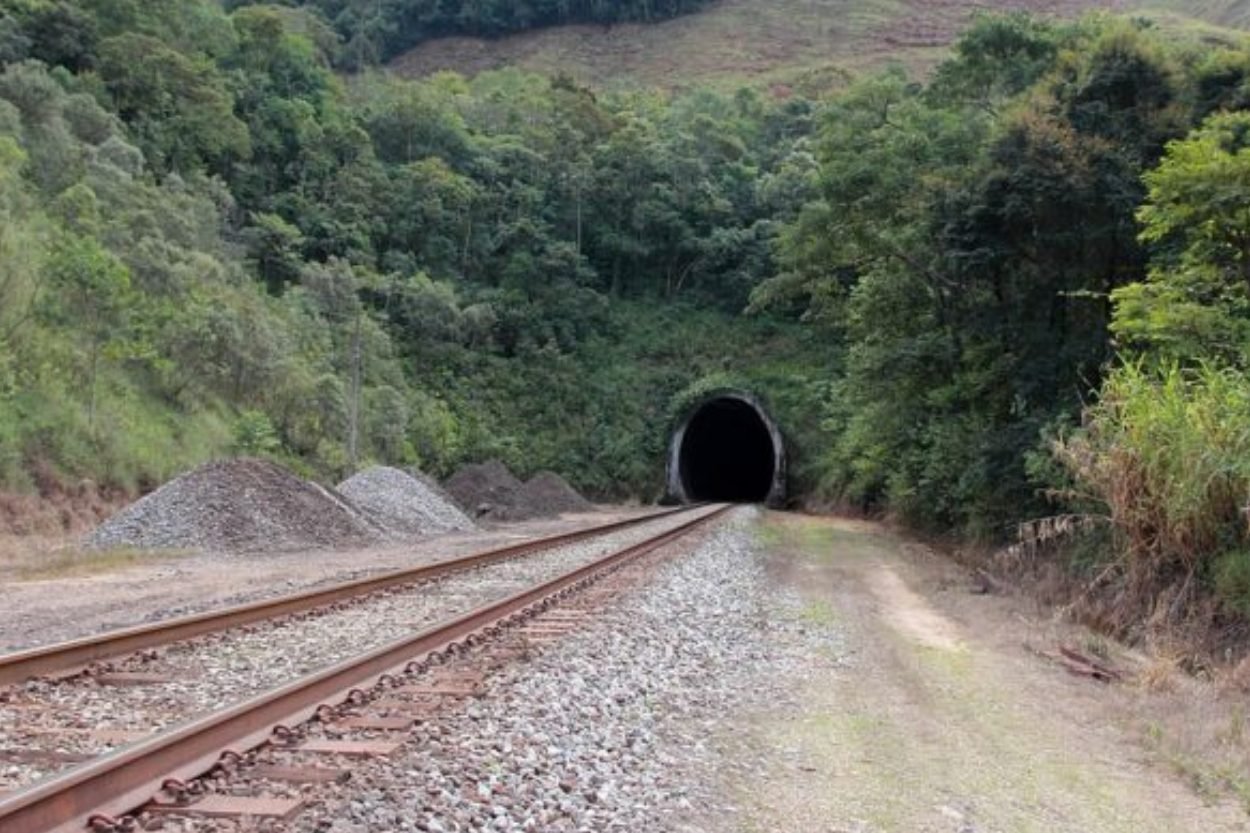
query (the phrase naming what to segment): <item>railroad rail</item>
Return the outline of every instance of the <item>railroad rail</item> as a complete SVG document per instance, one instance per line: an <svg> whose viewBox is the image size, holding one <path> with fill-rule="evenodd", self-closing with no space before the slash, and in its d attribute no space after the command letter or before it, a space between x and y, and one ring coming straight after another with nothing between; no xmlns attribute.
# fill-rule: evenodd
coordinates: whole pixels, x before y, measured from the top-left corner
<svg viewBox="0 0 1250 833"><path fill-rule="evenodd" d="M672 542L720 516L731 507L696 508L694 518L544 582L348 660L316 672L271 691L177 727L47 779L13 795L0 798L0 829L7 833L66 833L88 829L117 829L117 819L149 803L165 785L183 783L203 775L249 751L270 744L275 736L289 736L292 727L357 702L399 687L402 675L420 673L477 645L497 637L627 564Z"/></svg>
<svg viewBox="0 0 1250 833"><path fill-rule="evenodd" d="M682 507L649 513L635 517L505 546L412 568L388 572L327 587L116 630L0 656L0 686L16 684L36 676L71 673L94 662L220 631L309 610L399 586L427 582L454 574L533 554L651 522L698 508Z"/></svg>

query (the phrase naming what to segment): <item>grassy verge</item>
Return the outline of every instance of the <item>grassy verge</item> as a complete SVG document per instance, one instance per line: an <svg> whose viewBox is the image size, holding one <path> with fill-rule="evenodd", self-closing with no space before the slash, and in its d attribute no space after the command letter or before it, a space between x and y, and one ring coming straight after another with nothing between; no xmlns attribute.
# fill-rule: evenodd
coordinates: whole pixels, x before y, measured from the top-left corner
<svg viewBox="0 0 1250 833"><path fill-rule="evenodd" d="M15 582L51 580L80 577L118 571L143 564L181 557L181 553L164 550L142 550L127 548L99 551L86 549L68 544L63 540L36 538L28 536L2 536L0 540L0 581Z"/></svg>

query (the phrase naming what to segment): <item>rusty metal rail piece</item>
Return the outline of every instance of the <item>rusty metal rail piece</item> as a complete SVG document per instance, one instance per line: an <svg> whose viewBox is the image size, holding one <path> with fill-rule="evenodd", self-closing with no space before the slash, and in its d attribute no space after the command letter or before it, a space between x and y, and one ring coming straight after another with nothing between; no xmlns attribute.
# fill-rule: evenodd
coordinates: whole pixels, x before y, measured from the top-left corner
<svg viewBox="0 0 1250 833"><path fill-rule="evenodd" d="M267 742L275 726L295 725L312 717L320 705L349 697L352 690L370 687L387 675L399 674L409 663L437 652L625 562L660 548L726 512L730 506L719 506L665 532L511 596L480 607L447 622L320 671L265 694L175 728L44 781L0 801L0 829L7 833L81 833L94 816L120 816L144 805L169 778L189 780L211 770L228 751L252 749Z"/></svg>
<svg viewBox="0 0 1250 833"><path fill-rule="evenodd" d="M686 507L661 511L455 558L326 587L182 617L135 626L0 656L0 686L19 683L32 677L75 669L96 661L235 627L300 612L396 586L432 580L440 577L607 534L690 510Z"/></svg>

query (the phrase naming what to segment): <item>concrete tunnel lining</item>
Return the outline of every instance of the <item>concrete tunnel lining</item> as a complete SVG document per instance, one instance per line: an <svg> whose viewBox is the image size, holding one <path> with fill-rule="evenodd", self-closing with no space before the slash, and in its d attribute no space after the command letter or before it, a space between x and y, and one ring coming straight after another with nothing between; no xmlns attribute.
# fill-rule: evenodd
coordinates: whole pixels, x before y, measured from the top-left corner
<svg viewBox="0 0 1250 833"><path fill-rule="evenodd" d="M786 464L784 443L778 427L761 403L751 394L740 391L723 391L704 398L689 408L674 432L670 443L667 470L667 493L670 500L685 503L702 501L765 503L773 507L784 504Z"/></svg>

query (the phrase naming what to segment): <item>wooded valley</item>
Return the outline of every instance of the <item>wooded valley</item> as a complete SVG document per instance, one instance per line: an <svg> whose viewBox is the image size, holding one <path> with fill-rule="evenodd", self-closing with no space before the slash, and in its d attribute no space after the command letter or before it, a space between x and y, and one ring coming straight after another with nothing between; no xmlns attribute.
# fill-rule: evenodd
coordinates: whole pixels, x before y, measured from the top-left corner
<svg viewBox="0 0 1250 833"><path fill-rule="evenodd" d="M309 3L294 7L188 0L6 0L0 29L0 484L30 491L47 479L87 478L135 491L225 451L275 456L309 474L342 475L367 459L445 473L464 460L497 457L524 471L555 467L600 497L656 497L665 431L677 402L717 385L745 385L768 399L795 450L794 491L807 501L886 513L913 527L966 540L1008 544L1026 523L1016 554L1028 559L1062 541L1070 568L1119 588L1135 618L1160 602L1179 616L1201 598L1210 624L1250 612L1250 381L1250 44L1237 32L1201 38L1139 18L980 16L931 77L896 69L851 80L839 88L600 92L573 81L508 71L402 81L374 64L417 41L448 32L495 33L553 22L658 19L702 4Z"/></svg>

